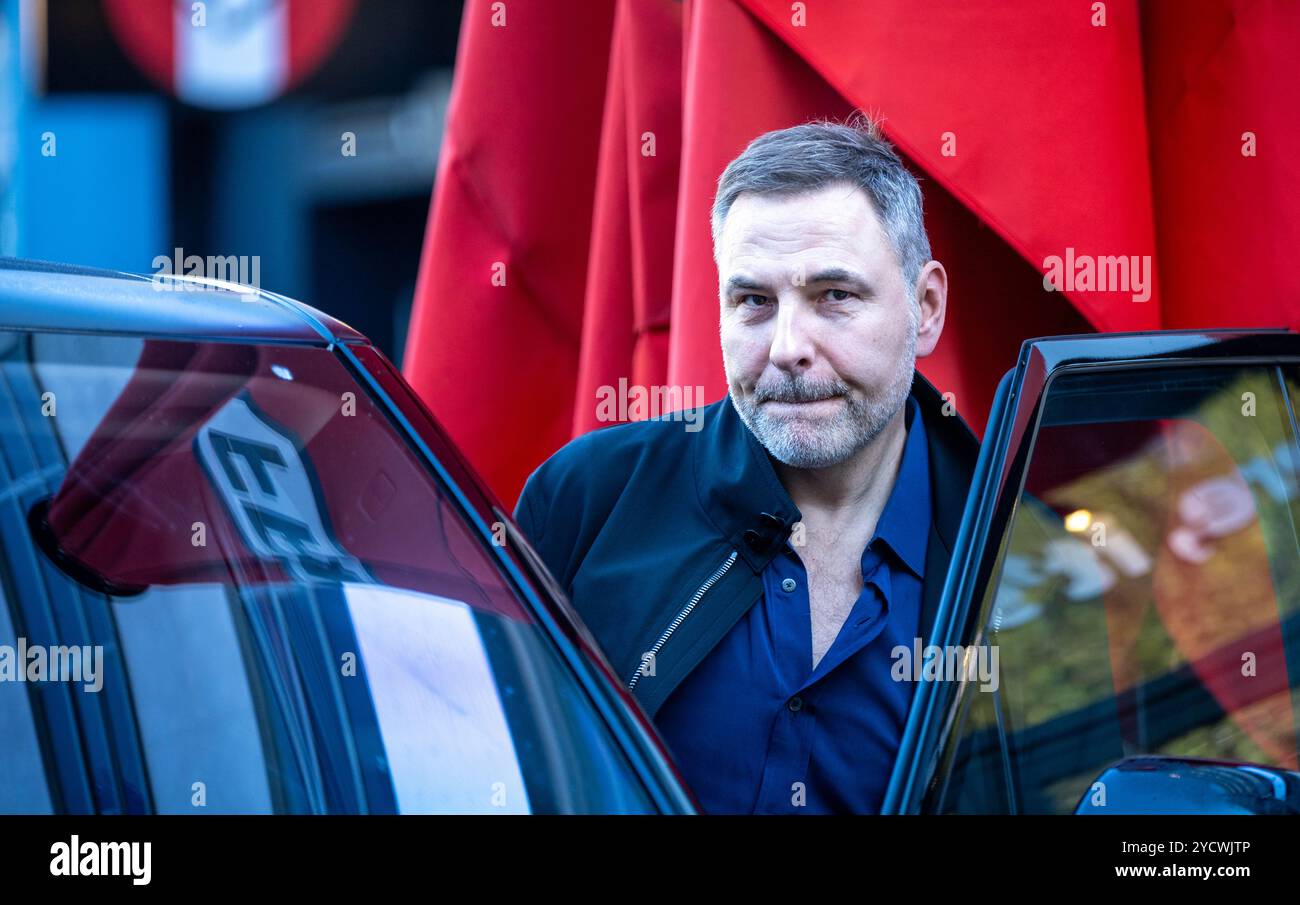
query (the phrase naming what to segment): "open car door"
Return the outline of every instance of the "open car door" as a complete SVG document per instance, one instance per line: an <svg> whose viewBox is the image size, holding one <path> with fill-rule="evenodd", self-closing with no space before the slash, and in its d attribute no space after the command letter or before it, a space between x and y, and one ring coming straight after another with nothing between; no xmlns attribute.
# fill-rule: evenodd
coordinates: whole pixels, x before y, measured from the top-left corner
<svg viewBox="0 0 1300 905"><path fill-rule="evenodd" d="M883 808L886 813L1300 812L1300 774L1296 774L1300 651L1300 453L1295 406L1300 385L1300 335L1271 332L1178 332L1053 338L1029 341L997 392L926 662L934 664L917 693Z"/></svg>

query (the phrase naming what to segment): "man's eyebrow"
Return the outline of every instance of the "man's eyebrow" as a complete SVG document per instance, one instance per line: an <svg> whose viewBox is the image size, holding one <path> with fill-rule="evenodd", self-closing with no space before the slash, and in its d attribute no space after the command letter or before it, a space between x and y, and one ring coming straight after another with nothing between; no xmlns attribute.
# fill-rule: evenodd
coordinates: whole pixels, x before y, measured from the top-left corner
<svg viewBox="0 0 1300 905"><path fill-rule="evenodd" d="M829 282L851 284L863 290L870 290L870 283L861 275L849 270L839 267L822 270L808 276L807 281L809 285Z"/></svg>
<svg viewBox="0 0 1300 905"><path fill-rule="evenodd" d="M764 284L745 274L737 274L730 277L727 281L725 287L726 294L730 294L734 291L742 289L747 290L763 290L767 288Z"/></svg>
<svg viewBox="0 0 1300 905"><path fill-rule="evenodd" d="M805 285L815 285L821 283L839 283L851 285L863 292L869 292L872 286L862 275L844 268L834 267L815 272L805 278ZM734 274L725 283L725 295L739 290L752 291L768 291L768 285L746 274Z"/></svg>

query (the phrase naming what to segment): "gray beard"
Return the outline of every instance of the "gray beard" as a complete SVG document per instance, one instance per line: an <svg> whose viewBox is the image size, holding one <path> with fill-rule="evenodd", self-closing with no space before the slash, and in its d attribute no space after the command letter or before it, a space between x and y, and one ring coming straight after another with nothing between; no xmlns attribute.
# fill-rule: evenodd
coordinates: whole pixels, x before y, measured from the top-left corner
<svg viewBox="0 0 1300 905"><path fill-rule="evenodd" d="M741 399L729 388L729 396L742 421L774 459L791 467L810 469L829 467L843 462L870 444L904 406L911 389L915 365L915 336L913 331L904 363L889 386L877 396L866 399L854 399L849 396L849 387L841 381L816 381L787 375L780 384L760 385L749 399ZM761 404L768 400L791 402L821 399L832 395L840 396L844 404L843 412L836 419L824 425L793 422L769 414Z"/></svg>

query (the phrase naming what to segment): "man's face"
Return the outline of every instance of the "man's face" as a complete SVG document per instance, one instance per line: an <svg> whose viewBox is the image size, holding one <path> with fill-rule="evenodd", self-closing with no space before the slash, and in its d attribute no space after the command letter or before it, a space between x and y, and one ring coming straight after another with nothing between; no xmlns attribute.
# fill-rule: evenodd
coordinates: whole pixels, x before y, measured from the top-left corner
<svg viewBox="0 0 1300 905"><path fill-rule="evenodd" d="M788 196L740 194L729 211L717 245L721 303L720 334L729 393L743 421L775 459L796 468L820 468L840 463L870 443L904 405L910 389L917 350L918 317L913 301L915 289L905 283L895 254L870 200L859 188L837 182L814 192Z"/></svg>

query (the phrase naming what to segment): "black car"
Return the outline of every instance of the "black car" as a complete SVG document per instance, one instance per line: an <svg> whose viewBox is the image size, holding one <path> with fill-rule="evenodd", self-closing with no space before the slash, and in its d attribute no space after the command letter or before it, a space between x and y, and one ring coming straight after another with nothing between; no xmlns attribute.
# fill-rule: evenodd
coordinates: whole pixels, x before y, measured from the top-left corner
<svg viewBox="0 0 1300 905"><path fill-rule="evenodd" d="M363 337L318 311L247 287L9 261L0 266L0 489L0 812L140 813L683 812L693 808L656 737L495 501L478 482L392 366Z"/></svg>

